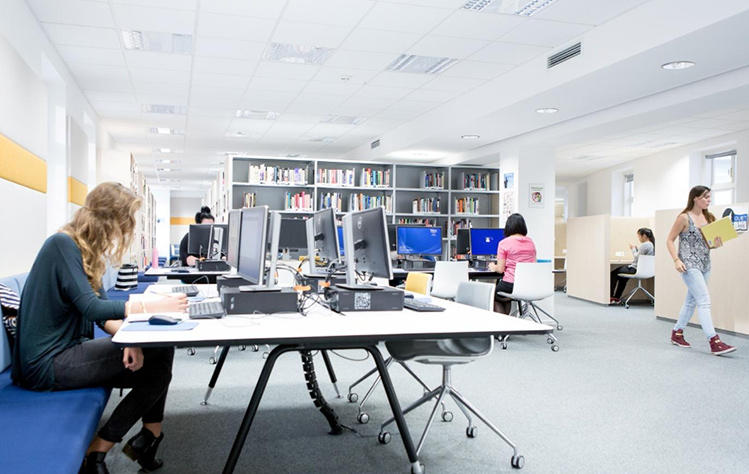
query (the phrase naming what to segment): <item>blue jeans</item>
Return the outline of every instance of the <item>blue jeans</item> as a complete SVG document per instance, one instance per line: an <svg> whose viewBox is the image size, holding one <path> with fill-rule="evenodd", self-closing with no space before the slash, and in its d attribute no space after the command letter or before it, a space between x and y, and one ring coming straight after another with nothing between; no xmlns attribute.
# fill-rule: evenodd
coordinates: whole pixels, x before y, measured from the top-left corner
<svg viewBox="0 0 749 474"><path fill-rule="evenodd" d="M711 302L707 287L710 271L703 272L698 269L688 269L686 273L682 273L681 276L685 283L688 290L685 301L680 311L678 320L673 330L683 329L687 324L694 312L695 308L697 309L698 318L704 332L708 339L716 335L712 320L711 311Z"/></svg>

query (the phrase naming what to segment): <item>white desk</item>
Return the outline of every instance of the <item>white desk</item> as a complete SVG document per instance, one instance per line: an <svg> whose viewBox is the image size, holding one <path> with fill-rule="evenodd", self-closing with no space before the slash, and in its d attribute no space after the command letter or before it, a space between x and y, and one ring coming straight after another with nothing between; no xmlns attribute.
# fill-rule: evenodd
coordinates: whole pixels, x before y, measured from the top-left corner
<svg viewBox="0 0 749 474"><path fill-rule="evenodd" d="M151 267L144 274L147 276L176 276L178 277L182 276L189 277L187 276L220 275L231 273L227 271L200 271L190 266L187 272L178 272L177 269L182 269L187 267L163 267L155 268Z"/></svg>
<svg viewBox="0 0 749 474"><path fill-rule="evenodd" d="M440 313L421 313L408 310L393 312L351 312L340 315L321 306L314 307L307 316L283 314L275 315L231 315L219 320L203 320L191 331L118 331L112 342L120 346L217 346L261 344L277 344L266 360L224 468L224 474L233 472L275 363L279 356L287 352L296 351L361 348L373 356L405 447L413 473L419 474L423 472L384 361L376 345L384 341L423 339L446 339L460 337L503 336L513 334L547 334L553 331L551 327L447 301L440 300L439 304L447 309ZM132 323L126 321L122 329Z"/></svg>

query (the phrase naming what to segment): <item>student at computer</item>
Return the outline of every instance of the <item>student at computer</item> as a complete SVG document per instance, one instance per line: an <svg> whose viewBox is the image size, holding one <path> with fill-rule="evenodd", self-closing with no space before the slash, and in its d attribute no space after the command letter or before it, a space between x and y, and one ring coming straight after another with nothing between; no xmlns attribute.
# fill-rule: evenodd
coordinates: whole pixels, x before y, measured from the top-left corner
<svg viewBox="0 0 749 474"><path fill-rule="evenodd" d="M194 266L200 256L198 255L188 253L188 249L189 231L183 238L180 243L179 251L180 259L180 264L183 266ZM195 222L198 224L212 224L216 221L214 217L211 213L211 209L207 206L203 206L199 212L195 216Z"/></svg>
<svg viewBox="0 0 749 474"><path fill-rule="evenodd" d="M101 281L108 261L119 262L132 244L136 223L135 213L141 206L141 200L121 184L110 182L98 185L87 196L84 205L64 227L45 241L31 269L21 297L13 359L12 376L14 383L27 389L39 391L55 391L100 386L131 388L101 428L90 445L81 472L85 474L106 474L105 454L141 419L144 427L125 444L123 451L148 471L160 468L163 462L156 458L156 451L163 438L161 429L167 393L172 374L173 348L116 348L110 337L93 339L93 322L110 334L115 334L127 314L139 312L180 312L187 308L187 298L182 294L141 303L108 300Z"/></svg>
<svg viewBox="0 0 749 474"><path fill-rule="evenodd" d="M503 273L503 278L497 283L496 292L513 293L515 271L517 263L531 263L536 262L536 250L535 245L531 238L527 237L528 230L522 215L516 213L509 216L506 222L504 231L506 237L499 242L497 252L497 262L489 264L489 270L499 273ZM511 302L499 296L495 301L495 311L509 315Z"/></svg>
<svg viewBox="0 0 749 474"><path fill-rule="evenodd" d="M710 188L703 186L695 186L690 191L686 208L678 215L667 238L667 249L687 288L686 299L680 311L678 320L672 330L671 343L680 347L689 348L690 344L685 340L683 332L696 307L699 320L702 328L709 342L712 355L722 355L735 351L736 347L728 345L721 341L713 326L711 311L711 302L707 286L711 268L710 249L700 232L699 228L716 220L714 215L707 210L711 202ZM722 247L722 241L717 237L714 242L714 247ZM678 253L675 247L674 242L679 237Z"/></svg>
<svg viewBox="0 0 749 474"><path fill-rule="evenodd" d="M637 246L630 244L630 249L632 252L634 260L631 264L618 267L611 272L610 283L611 281L610 304L620 304L620 300L629 279L618 275L623 274L635 274L637 270L637 263L639 255L654 255L655 247L654 248L655 240L652 230L648 228L640 228L637 232L637 237L640 243L639 249Z"/></svg>

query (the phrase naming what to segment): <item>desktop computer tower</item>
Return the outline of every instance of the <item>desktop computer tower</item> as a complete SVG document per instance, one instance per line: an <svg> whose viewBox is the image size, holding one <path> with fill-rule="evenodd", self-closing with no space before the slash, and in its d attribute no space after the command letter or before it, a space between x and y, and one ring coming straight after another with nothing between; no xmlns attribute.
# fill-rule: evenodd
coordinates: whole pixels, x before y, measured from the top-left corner
<svg viewBox="0 0 749 474"><path fill-rule="evenodd" d="M332 310L339 312L354 311L403 311L404 293L401 289L384 288L376 290L351 290L333 286L326 292Z"/></svg>
<svg viewBox="0 0 749 474"><path fill-rule="evenodd" d="M221 275L216 278L217 290L220 292L223 287L234 288L241 286L250 285L251 283L246 280L238 275Z"/></svg>
<svg viewBox="0 0 749 474"><path fill-rule="evenodd" d="M220 293L222 303L225 309L227 314L247 314L260 313L264 314L281 313L292 313L298 311L298 296L297 292L289 288L284 288L279 291L257 291L241 292L239 288L223 287Z"/></svg>
<svg viewBox="0 0 749 474"><path fill-rule="evenodd" d="M231 270L230 266L226 261L222 260L198 260L196 263L196 269L201 272L220 272L225 271L227 272Z"/></svg>

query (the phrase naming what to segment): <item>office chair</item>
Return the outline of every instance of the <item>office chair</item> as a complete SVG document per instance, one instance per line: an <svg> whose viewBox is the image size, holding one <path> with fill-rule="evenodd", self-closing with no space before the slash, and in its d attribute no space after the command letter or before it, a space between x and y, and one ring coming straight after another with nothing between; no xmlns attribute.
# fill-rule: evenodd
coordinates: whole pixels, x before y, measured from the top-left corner
<svg viewBox="0 0 749 474"><path fill-rule="evenodd" d="M637 264L637 270L635 274L617 274L621 277L632 279L637 279L638 285L628 293L624 303L625 308L628 309L630 299L640 290L644 292L650 299L653 305L655 301L655 297L642 286L642 281L654 277L655 269L655 256L649 255L642 255L638 257Z"/></svg>
<svg viewBox="0 0 749 474"><path fill-rule="evenodd" d="M513 449L511 465L516 468L522 468L524 461L523 456L518 454L518 449L507 437L454 388L451 379L451 370L453 365L466 364L491 353L493 346L493 337L477 337L437 340L392 341L385 344L392 357L399 362L412 360L423 364L442 365L442 384L404 409L403 414L405 415L433 398L437 399L416 449L417 456L423 446L427 435L433 423L438 408L447 396L451 397L468 420L466 435L470 438L477 437L477 427L473 423L471 414L476 416ZM479 282L460 282L456 297L457 302L489 311L493 310L495 284ZM382 424L378 439L381 444L390 443L391 435L384 429L395 420L391 418ZM442 421L449 421L453 418L451 412L442 412Z"/></svg>
<svg viewBox="0 0 749 474"><path fill-rule="evenodd" d="M566 293L567 291L566 279L567 265L567 260L565 256L564 260L563 267L562 269L553 269L552 272L554 274L564 274L565 276L562 282L561 283L560 287L555 287L555 292L557 288L562 288L563 292Z"/></svg>
<svg viewBox="0 0 749 474"><path fill-rule="evenodd" d="M529 318L538 323L543 324L538 312L540 311L556 323L556 329L560 331L564 328L555 317L533 303L552 296L554 292L554 279L552 271L552 263L548 262L540 263L520 263L516 265L514 286L512 293L497 292L497 296L511 299L517 303L517 309L511 314L523 318ZM559 350L556 337L552 334L548 334L547 341L551 346L551 350L555 352ZM500 341L502 349L506 349L509 336L505 336Z"/></svg>
<svg viewBox="0 0 749 474"><path fill-rule="evenodd" d="M431 295L441 298L454 300L456 296L459 283L469 281L469 272L468 261L459 261L453 262L439 261L435 263L433 282Z"/></svg>
<svg viewBox="0 0 749 474"><path fill-rule="evenodd" d="M430 274L414 272L409 272L405 284L405 290L417 293L428 295L432 277ZM369 415L365 412L363 412L363 408L368 399L379 384L381 380L379 374L365 395L358 407L357 421L365 425L369 420ZM349 387L347 398L349 402L355 403L358 399L358 394L353 392L353 388L374 374L377 371L375 367L356 381ZM422 387L426 393L432 390L403 362L398 362ZM389 368L393 361L393 357L388 357L385 361L385 365Z"/></svg>

